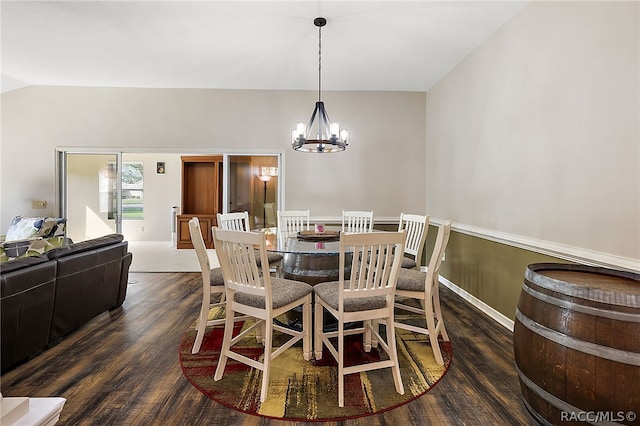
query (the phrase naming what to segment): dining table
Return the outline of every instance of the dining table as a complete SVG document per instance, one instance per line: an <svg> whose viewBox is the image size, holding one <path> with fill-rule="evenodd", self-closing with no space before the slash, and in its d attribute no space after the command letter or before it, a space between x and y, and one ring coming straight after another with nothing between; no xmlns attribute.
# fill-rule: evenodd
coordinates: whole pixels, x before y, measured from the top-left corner
<svg viewBox="0 0 640 426"><path fill-rule="evenodd" d="M288 232L279 232L277 228L265 228L267 251L280 254L283 256L280 268L280 275L284 278L300 281L313 285L323 282L339 280L340 264L340 227L326 227L324 232L318 233L314 231ZM350 271L353 247L345 247L345 273L347 277Z"/></svg>
<svg viewBox="0 0 640 426"><path fill-rule="evenodd" d="M340 266L340 227L326 227L323 233L317 233L313 231L289 232L279 232L277 228L265 228L267 252L282 254L283 258L277 274L283 278L304 282L313 286L319 283L339 280ZM296 329L301 329L302 323L301 309L295 309L286 314L286 323L275 320L281 325ZM349 276L351 269L353 247L345 247L345 277ZM326 315L324 322L325 331L336 329L337 323L331 315ZM355 327L359 324L350 324L347 328Z"/></svg>

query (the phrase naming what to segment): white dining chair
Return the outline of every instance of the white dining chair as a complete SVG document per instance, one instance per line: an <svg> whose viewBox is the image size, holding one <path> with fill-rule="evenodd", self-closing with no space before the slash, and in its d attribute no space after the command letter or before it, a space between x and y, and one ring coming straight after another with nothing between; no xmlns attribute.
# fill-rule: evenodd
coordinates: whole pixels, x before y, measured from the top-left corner
<svg viewBox="0 0 640 426"><path fill-rule="evenodd" d="M201 306L196 326L196 338L192 350L192 354L198 353L202 344L206 328L212 326L225 324L225 318L213 320L208 320L210 309L217 308L222 308L226 307L223 275L221 267L211 268L209 258L201 231L199 219L194 216L189 222L190 237L201 269L202 285L202 299ZM219 296L219 301L212 301L212 296Z"/></svg>
<svg viewBox="0 0 640 426"><path fill-rule="evenodd" d="M227 301L225 329L220 356L214 377L215 381L222 380L228 358L263 371L260 398L261 403L266 401L268 390L271 361L302 339L303 358L308 361L311 357L311 315L312 287L306 283L270 276L265 266L267 256L265 231L255 232L234 231L214 228L213 235L216 251L223 273ZM264 330L264 353L262 359L254 359L233 350L234 346L239 343L254 329L258 332ZM273 319L302 305L303 324L301 330L281 326ZM234 316L237 313L253 317L257 321L246 327L237 336L232 336ZM272 351L274 330L291 337L278 348ZM254 250L259 250L263 266L258 268Z"/></svg>
<svg viewBox="0 0 640 426"><path fill-rule="evenodd" d="M341 233L340 238L339 267L339 281L322 283L314 285L315 301L314 353L317 360L323 357L323 344L338 363L338 402L340 407L344 407L344 375L391 367L396 391L400 394L404 394L397 354L394 326L394 294L404 246L405 236L403 232L393 232ZM345 366L344 339L346 335L363 334L364 351L369 352L372 346L372 337L378 343L378 347L386 352L388 359L349 366ZM337 320L337 331L324 330L324 310ZM386 324L386 341L382 338L379 332L378 322ZM362 321L362 327L345 329L345 324ZM347 259L351 259L350 275L345 277L345 267L349 265ZM337 337L337 348L333 340Z"/></svg>
<svg viewBox="0 0 640 426"><path fill-rule="evenodd" d="M284 233L297 233L297 232L309 230L310 214L310 210L290 210L288 211L278 210L277 215L277 222L278 234L280 235Z"/></svg>
<svg viewBox="0 0 640 426"><path fill-rule="evenodd" d="M250 231L249 216L247 211L242 212L222 213L217 213L217 222L219 228L227 230ZM271 273L276 273L280 262L284 257L278 253L267 252L267 259L269 262ZM259 252L256 252L256 259L259 267L261 264L261 260Z"/></svg>
<svg viewBox="0 0 640 426"><path fill-rule="evenodd" d="M406 235L404 257L403 256L401 267L403 268L420 270L422 259L422 255L428 233L429 219L429 215L421 215L401 213L400 216L398 230L406 230Z"/></svg>
<svg viewBox="0 0 640 426"><path fill-rule="evenodd" d="M247 211L242 211L244 212L217 213L217 226L223 229L231 230L248 231L250 230L249 220L249 216Z"/></svg>
<svg viewBox="0 0 640 426"><path fill-rule="evenodd" d="M401 269L398 278L395 308L402 310L419 314L425 322L425 327L413 325L402 321L400 316L396 315L395 327L408 330L428 336L437 363L443 366L444 362L438 341L440 334L445 342L449 341L441 311L439 295L439 270L449 240L451 221L446 220L439 228L434 247L426 273L409 269ZM409 304L407 299L412 299L418 303Z"/></svg>
<svg viewBox="0 0 640 426"><path fill-rule="evenodd" d="M342 211L342 232L356 233L363 232L369 232L373 231L374 217L374 211Z"/></svg>

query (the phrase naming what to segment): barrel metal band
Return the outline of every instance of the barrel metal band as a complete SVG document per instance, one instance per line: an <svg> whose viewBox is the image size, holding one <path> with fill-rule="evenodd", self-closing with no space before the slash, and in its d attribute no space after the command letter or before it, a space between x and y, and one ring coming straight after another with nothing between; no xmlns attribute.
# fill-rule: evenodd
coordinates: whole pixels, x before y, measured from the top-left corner
<svg viewBox="0 0 640 426"><path fill-rule="evenodd" d="M538 291L528 286L524 282L523 287L523 291L538 299L562 308L570 309L570 310L606 318L628 322L636 322L640 323L640 314L627 313L608 310L582 305L571 302L565 301Z"/></svg>
<svg viewBox="0 0 640 426"><path fill-rule="evenodd" d="M525 327L538 334L554 342L572 349L602 358L631 365L640 366L640 353L634 353L596 344L571 337L542 325L525 316L517 307L516 309L516 317Z"/></svg>
<svg viewBox="0 0 640 426"><path fill-rule="evenodd" d="M546 426L554 426L550 422L545 419L537 412L535 410L527 401L527 400L523 398L523 402L530 415L540 424Z"/></svg>
<svg viewBox="0 0 640 426"><path fill-rule="evenodd" d="M640 307L640 293L632 294L612 293L611 291L591 288L585 286L558 280L542 275L530 269L526 269L525 274L525 279L541 287L560 293L593 301L634 308Z"/></svg>
<svg viewBox="0 0 640 426"><path fill-rule="evenodd" d="M530 389L546 401L561 411L571 413L576 413L586 411L576 407L558 398L540 387L525 375L519 368L517 364L515 366L520 380ZM597 425L616 425L619 423L607 422L598 422ZM590 424L594 423L588 422Z"/></svg>

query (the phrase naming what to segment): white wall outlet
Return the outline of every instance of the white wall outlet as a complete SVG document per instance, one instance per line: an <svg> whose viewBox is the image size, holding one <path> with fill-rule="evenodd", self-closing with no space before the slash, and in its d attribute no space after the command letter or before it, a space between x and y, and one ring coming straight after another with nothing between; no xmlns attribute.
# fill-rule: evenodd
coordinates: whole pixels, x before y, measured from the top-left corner
<svg viewBox="0 0 640 426"><path fill-rule="evenodd" d="M47 206L47 201L43 200L32 200L31 205L32 205L32 209L45 209Z"/></svg>
<svg viewBox="0 0 640 426"><path fill-rule="evenodd" d="M447 252L443 253L442 258L442 262L444 262L446 257L446 253Z"/></svg>

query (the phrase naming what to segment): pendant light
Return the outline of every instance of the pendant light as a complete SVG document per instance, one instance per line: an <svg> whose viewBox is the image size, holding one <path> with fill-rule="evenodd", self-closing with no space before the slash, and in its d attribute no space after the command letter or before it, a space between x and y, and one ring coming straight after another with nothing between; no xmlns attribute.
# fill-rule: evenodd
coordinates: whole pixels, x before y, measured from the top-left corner
<svg viewBox="0 0 640 426"><path fill-rule="evenodd" d="M299 122L296 128L292 130L292 145L294 150L303 152L320 153L324 153L344 151L348 143L348 131L345 129L341 129L338 122L330 122L329 118L321 98L321 28L326 25L326 19L322 17L314 18L314 25L318 27L319 37L318 98L315 108L307 125L303 122Z"/></svg>

